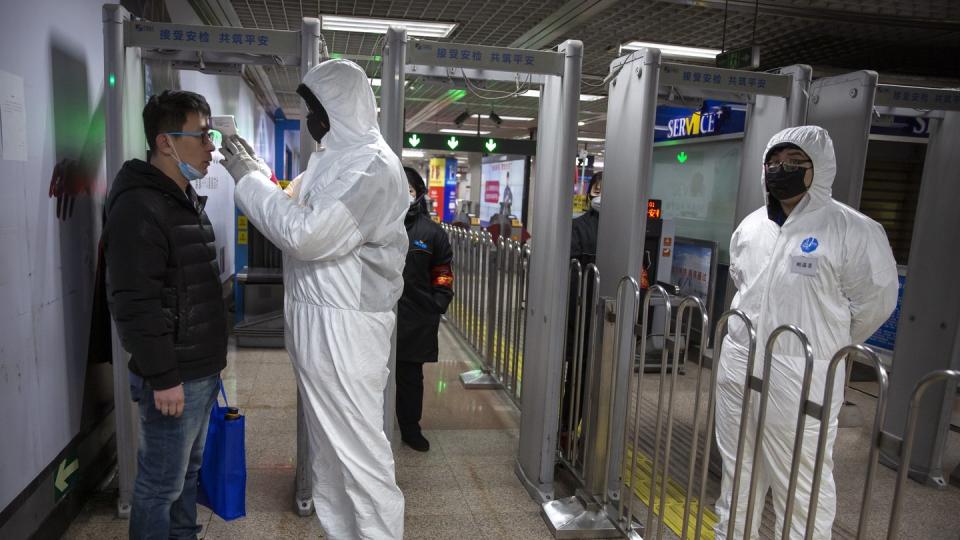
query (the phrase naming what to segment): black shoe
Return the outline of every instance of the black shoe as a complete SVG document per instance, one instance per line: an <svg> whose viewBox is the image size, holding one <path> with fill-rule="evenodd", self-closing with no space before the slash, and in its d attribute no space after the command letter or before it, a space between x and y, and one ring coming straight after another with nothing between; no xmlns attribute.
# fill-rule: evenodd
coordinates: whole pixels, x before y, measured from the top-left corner
<svg viewBox="0 0 960 540"><path fill-rule="evenodd" d="M420 433L413 434L404 434L401 436L401 440L412 449L421 452L427 452L430 448L430 442Z"/></svg>

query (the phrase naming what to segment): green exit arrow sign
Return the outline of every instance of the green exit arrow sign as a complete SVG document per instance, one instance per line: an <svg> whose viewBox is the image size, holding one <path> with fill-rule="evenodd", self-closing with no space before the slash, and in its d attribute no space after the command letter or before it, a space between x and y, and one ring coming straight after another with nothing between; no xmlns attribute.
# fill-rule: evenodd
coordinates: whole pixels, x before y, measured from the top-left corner
<svg viewBox="0 0 960 540"><path fill-rule="evenodd" d="M408 142L411 147L415 148L419 145L421 141L420 137L416 134L413 134L408 137Z"/></svg>
<svg viewBox="0 0 960 540"><path fill-rule="evenodd" d="M451 136L446 142L447 146L452 150L455 150L459 145L459 141L457 137Z"/></svg>
<svg viewBox="0 0 960 540"><path fill-rule="evenodd" d="M717 55L715 59L717 67L728 69L757 69L760 64L760 58L759 47L753 46L729 50Z"/></svg>
<svg viewBox="0 0 960 540"><path fill-rule="evenodd" d="M491 153L495 151L497 147L497 143L491 138L486 141L485 145L484 145L487 150Z"/></svg>
<svg viewBox="0 0 960 540"><path fill-rule="evenodd" d="M677 154L676 158L678 162L682 164L685 163L688 159L688 155L684 152L682 151Z"/></svg>
<svg viewBox="0 0 960 540"><path fill-rule="evenodd" d="M54 479L55 495L55 501L59 501L70 489L76 482L77 477L75 473L79 470L79 459L68 457L60 463Z"/></svg>

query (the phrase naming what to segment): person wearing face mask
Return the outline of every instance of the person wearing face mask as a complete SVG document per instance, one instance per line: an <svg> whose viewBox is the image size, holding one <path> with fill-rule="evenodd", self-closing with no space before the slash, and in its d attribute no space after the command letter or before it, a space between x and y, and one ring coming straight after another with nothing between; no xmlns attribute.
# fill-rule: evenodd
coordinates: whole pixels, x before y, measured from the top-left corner
<svg viewBox="0 0 960 540"><path fill-rule="evenodd" d="M878 223L830 197L837 166L833 144L826 130L816 126L787 128L772 137L764 154L762 181L767 204L742 220L730 241L730 275L738 290L731 307L742 310L750 319L756 331L756 360L753 375L762 377L763 349L773 329L785 324L797 325L809 337L815 361L809 400L822 404L829 361L842 346L864 342L889 316L897 301L898 279L895 261L883 228ZM733 538L743 539L751 472L758 467L756 509L749 538L758 536L759 514L768 490L772 490L779 539L782 532L805 359L797 339L784 335L774 349L763 439L763 450L758 462L753 461L760 398L754 395L746 419L748 423ZM717 374L716 436L723 463L721 494L716 505L719 520L715 529L717 538L727 539L748 352L748 336L744 325L733 319L724 341ZM826 452L812 538L830 539L836 507L832 452L843 395L844 369L841 363L834 386ZM789 538L804 538L820 422L806 418L796 494Z"/></svg>
<svg viewBox="0 0 960 540"><path fill-rule="evenodd" d="M389 377L388 363L396 317L393 310L403 291L403 265L409 243L403 223L409 209L407 182L399 159L380 134L373 92L363 69L348 60L326 60L308 71L297 91L307 106L306 128L321 148L310 155L309 164L294 189L285 194L268 181L248 144L238 137L224 142L225 167L237 182L234 199L253 225L283 252L285 338L301 394L312 460L314 505L327 539L401 539L404 526L404 498L396 484L393 454L383 426L384 391Z"/></svg>
<svg viewBox="0 0 960 540"><path fill-rule="evenodd" d="M404 221L409 242L403 274L404 290L398 304L397 352L396 381L396 412L402 441L414 450L425 452L430 448L429 441L423 436L420 425L423 402L423 364L438 362L438 334L440 319L454 297L453 285L454 277L451 268L453 253L446 234L441 227L430 219L425 202L426 186L421 176L413 169L404 167L409 187L409 208Z"/></svg>
<svg viewBox="0 0 960 540"><path fill-rule="evenodd" d="M140 440L129 528L130 539L192 538L198 533L196 503L197 483L211 407L219 389L219 373L226 366L227 328L213 227L204 211L205 197L200 197L189 183L205 176L215 150L208 133L209 106L203 96L186 91L168 91L150 98L142 113L149 150L149 161L127 160L115 178L105 205L106 218L102 238L106 264L107 299L124 349L130 353L131 395L139 404Z"/></svg>
<svg viewBox="0 0 960 540"><path fill-rule="evenodd" d="M579 261L584 269L587 264L596 262L597 240L602 190L603 172L601 171L593 174L589 181L588 188L588 196L590 200L590 208L582 215L573 220L573 227L571 237L571 258Z"/></svg>
<svg viewBox="0 0 960 540"><path fill-rule="evenodd" d="M593 174L588 183L588 196L590 200L590 207L588 211L573 220L571 236L571 258L579 262L585 275L587 265L596 262L596 256L603 174L602 171ZM576 311L576 290L571 286L568 304L566 360L566 375L564 379L564 388L561 411L561 446L565 445L570 435L567 431L570 424L570 405L574 391L574 374L572 373L574 354L576 319L579 315ZM586 384L581 382L581 391L577 398L580 402L582 412L583 390ZM582 362L581 381L585 381L583 377L586 372L586 362ZM585 322L586 326L583 330L585 336L589 334L589 318ZM575 433L580 419L573 419L573 429ZM583 359L587 358L588 352L585 346Z"/></svg>

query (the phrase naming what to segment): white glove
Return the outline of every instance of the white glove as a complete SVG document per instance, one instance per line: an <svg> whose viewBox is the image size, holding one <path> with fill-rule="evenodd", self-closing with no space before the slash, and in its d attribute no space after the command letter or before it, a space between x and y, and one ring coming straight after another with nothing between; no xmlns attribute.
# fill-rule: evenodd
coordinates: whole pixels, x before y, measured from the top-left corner
<svg viewBox="0 0 960 540"><path fill-rule="evenodd" d="M267 179L271 179L272 173L269 167L261 158L257 157L251 146L242 138L237 135L233 135L225 140L221 152L225 157L223 164L233 178L237 182L251 172L259 172L264 175Z"/></svg>

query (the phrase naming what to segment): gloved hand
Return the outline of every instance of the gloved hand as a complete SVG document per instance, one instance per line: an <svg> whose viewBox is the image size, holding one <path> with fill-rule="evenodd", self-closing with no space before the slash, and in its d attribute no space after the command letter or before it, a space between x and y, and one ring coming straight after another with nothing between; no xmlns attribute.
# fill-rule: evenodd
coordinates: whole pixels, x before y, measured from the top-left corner
<svg viewBox="0 0 960 540"><path fill-rule="evenodd" d="M233 178L237 182L251 172L259 172L269 179L271 175L270 169L262 159L258 158L250 145L243 139L237 135L234 135L225 140L221 152L225 157L223 164Z"/></svg>

